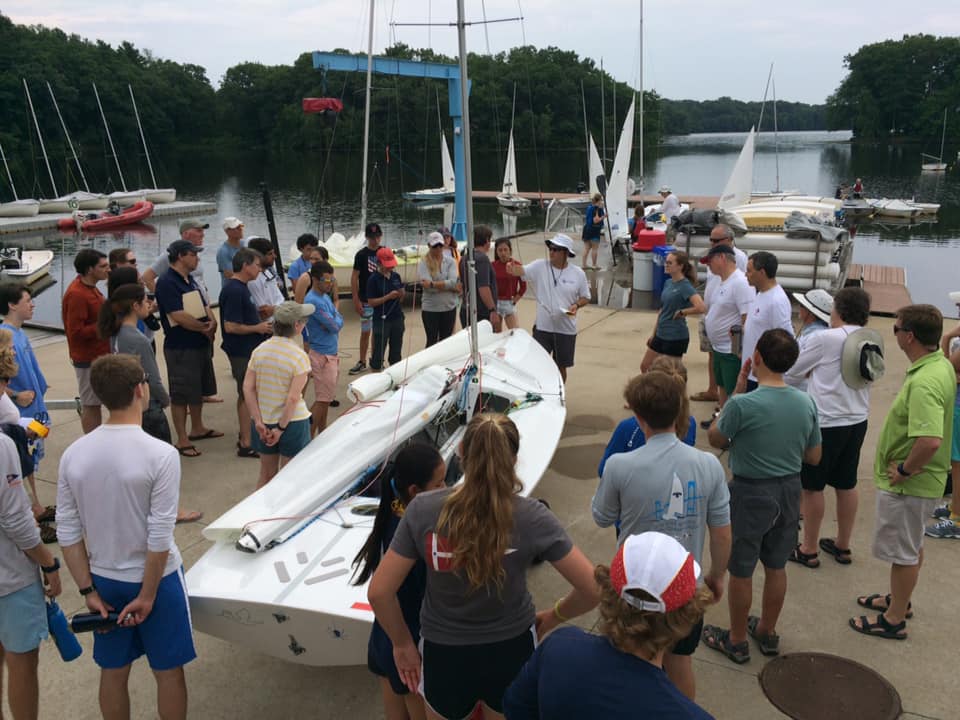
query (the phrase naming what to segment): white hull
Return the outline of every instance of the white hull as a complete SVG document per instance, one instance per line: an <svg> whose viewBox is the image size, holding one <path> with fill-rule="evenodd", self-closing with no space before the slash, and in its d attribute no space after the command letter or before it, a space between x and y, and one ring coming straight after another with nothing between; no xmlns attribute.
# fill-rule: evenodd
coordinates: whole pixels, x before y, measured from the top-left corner
<svg viewBox="0 0 960 720"><path fill-rule="evenodd" d="M442 188L434 188L432 189L425 189L401 194L404 199L419 202L436 202L455 198L455 191Z"/></svg>
<svg viewBox="0 0 960 720"><path fill-rule="evenodd" d="M71 212L69 196L52 199L39 199L39 214L51 214L60 213L67 214Z"/></svg>
<svg viewBox="0 0 960 720"><path fill-rule="evenodd" d="M351 561L370 533L377 498L354 497L337 502L346 489L375 475L377 465L410 438L439 437L438 450L450 458L464 431L455 418L463 387L474 398L478 386L460 373L468 358L466 331L461 331L441 347L428 348L378 376L367 376L354 383L372 391L379 385L390 388L335 421L269 483L206 528L203 535L216 541L186 575L194 628L256 651L294 662L317 666L363 664L373 615L366 600L366 587L350 585ZM520 431L521 445L517 467L525 496L532 491L549 464L563 428L565 412L562 381L552 360L524 330L494 336L487 323L480 323L484 394L491 393L504 405L536 392L543 400L509 413ZM260 552L241 552L234 547L238 541ZM396 387L409 362L408 381ZM413 369L425 358L430 363L414 374ZM299 520L262 520L293 515Z"/></svg>
<svg viewBox="0 0 960 720"><path fill-rule="evenodd" d="M108 196L109 201L117 201L121 207L129 207L145 199L145 190L138 190L136 191L120 191L112 193Z"/></svg>
<svg viewBox="0 0 960 720"><path fill-rule="evenodd" d="M69 200L76 201L77 209L82 211L106 209L109 203L109 199L106 195L86 192L87 191L77 191L65 197Z"/></svg>
<svg viewBox="0 0 960 720"><path fill-rule="evenodd" d="M29 285L41 277L49 273L49 269L55 254L49 250L39 250L37 251L23 251L20 255L21 268L17 269L4 269L2 275L4 279L20 282Z"/></svg>
<svg viewBox="0 0 960 720"><path fill-rule="evenodd" d="M939 163L923 163L921 168L923 172L945 172L947 168L947 163L937 162Z"/></svg>
<svg viewBox="0 0 960 720"><path fill-rule="evenodd" d="M4 203L0 203L0 217L32 217L38 214L40 208L40 204L37 200L24 199Z"/></svg>
<svg viewBox="0 0 960 720"><path fill-rule="evenodd" d="M144 189L145 199L155 204L162 204L175 202L177 193L175 188L155 189Z"/></svg>
<svg viewBox="0 0 960 720"><path fill-rule="evenodd" d="M939 203L924 203L909 201L907 204L918 209L920 214L925 215L937 215L941 206Z"/></svg>
<svg viewBox="0 0 960 720"><path fill-rule="evenodd" d="M514 195L499 194L497 198L499 206L509 209L520 209L528 207L531 205L531 200L522 196Z"/></svg>
<svg viewBox="0 0 960 720"><path fill-rule="evenodd" d="M867 201L874 207L874 211L877 216L898 218L905 219L911 219L920 214L920 209L901 200L891 199L882 199L878 200L872 199Z"/></svg>
<svg viewBox="0 0 960 720"><path fill-rule="evenodd" d="M570 209L574 209L584 211L590 204L590 195L585 193L579 195L581 196L564 198L559 199L559 203Z"/></svg>

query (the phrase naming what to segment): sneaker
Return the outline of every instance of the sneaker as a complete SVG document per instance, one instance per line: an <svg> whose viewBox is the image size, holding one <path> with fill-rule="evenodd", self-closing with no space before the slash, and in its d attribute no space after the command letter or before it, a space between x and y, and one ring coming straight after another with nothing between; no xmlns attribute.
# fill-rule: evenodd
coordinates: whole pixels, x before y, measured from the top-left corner
<svg viewBox="0 0 960 720"><path fill-rule="evenodd" d="M944 518L932 525L925 527L924 534L930 537L945 539L960 539L960 527L948 518Z"/></svg>
<svg viewBox="0 0 960 720"><path fill-rule="evenodd" d="M949 503L944 503L936 508L932 513L931 517L935 519L942 519L949 518L951 514L950 505Z"/></svg>
<svg viewBox="0 0 960 720"><path fill-rule="evenodd" d="M366 363L362 361L358 361L348 372L349 375L358 375L368 370Z"/></svg>

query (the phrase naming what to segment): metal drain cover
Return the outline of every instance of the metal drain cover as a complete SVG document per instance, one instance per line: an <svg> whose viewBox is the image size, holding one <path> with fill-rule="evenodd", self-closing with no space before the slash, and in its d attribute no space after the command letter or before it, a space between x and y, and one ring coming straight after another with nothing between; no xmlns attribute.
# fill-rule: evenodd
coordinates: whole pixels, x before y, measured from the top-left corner
<svg viewBox="0 0 960 720"><path fill-rule="evenodd" d="M849 659L825 653L788 653L769 661L759 675L760 685L770 702L782 712L795 720L894 720L902 714L901 698L895 688L883 677L872 669Z"/></svg>

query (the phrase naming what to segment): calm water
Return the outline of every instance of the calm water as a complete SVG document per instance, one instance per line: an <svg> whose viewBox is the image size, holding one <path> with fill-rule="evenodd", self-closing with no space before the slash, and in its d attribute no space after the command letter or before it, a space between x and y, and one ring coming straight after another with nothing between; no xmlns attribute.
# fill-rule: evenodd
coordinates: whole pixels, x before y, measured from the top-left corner
<svg viewBox="0 0 960 720"><path fill-rule="evenodd" d="M772 135L759 136L754 163L754 187L759 190L779 188L801 190L806 194L832 196L837 184L862 177L867 196L912 198L942 203L938 222L905 227L886 223L861 226L856 237L853 262L896 265L906 268L909 289L915 301L935 304L948 316L957 318L957 309L948 300L947 293L960 287L952 265L960 254L960 176L921 174L918 147L856 147L848 144L849 132L780 133L778 159ZM200 256L213 295L219 292L219 276L215 268L215 250L224 238L218 222L231 214L245 220L248 234L267 235L259 183L265 176L271 185L274 212L282 247L287 247L301 233L308 230L324 237L334 229L351 235L359 223L359 155L335 156L325 169L321 158L284 160L265 168L259 158L239 158L233 163L207 163L177 185L181 199L216 202L219 210L207 232L207 250ZM702 134L668 138L662 146L645 154L644 186L649 194L665 183L681 195L719 195L743 144L744 134ZM453 207L417 208L401 200L400 191L439 185L439 159L419 153L416 159L377 165L371 173L368 218L382 223L388 244L403 245L422 241L429 232L450 221ZM74 276L71 260L79 247L93 247L106 252L117 246L129 246L137 253L142 268L177 236L177 219L159 219L136 230L81 237L56 232L13 238L31 247L47 246L57 254L51 274L56 282L37 296L36 321L59 327L61 293ZM585 153L569 151L538 158L523 149L518 151L518 185L525 190L573 190L586 175ZM544 215L538 208L518 217L503 215L494 201L475 202L475 222L490 224L498 235L543 229ZM474 186L479 189L499 189L502 175L502 159L492 152L474 157ZM633 177L640 177L640 167L633 168Z"/></svg>

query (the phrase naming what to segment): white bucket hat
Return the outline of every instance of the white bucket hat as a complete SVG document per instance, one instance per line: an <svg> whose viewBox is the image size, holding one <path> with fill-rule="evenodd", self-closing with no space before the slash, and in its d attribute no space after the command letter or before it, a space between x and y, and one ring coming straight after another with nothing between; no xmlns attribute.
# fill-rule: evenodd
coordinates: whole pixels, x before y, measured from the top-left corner
<svg viewBox="0 0 960 720"><path fill-rule="evenodd" d="M569 236L560 233L545 241L545 243L548 247L552 245L553 246L562 247L566 249L569 257L576 257L576 253L573 248L573 242Z"/></svg>
<svg viewBox="0 0 960 720"><path fill-rule="evenodd" d="M825 289L815 288L803 293L792 293L793 298L802 306L822 321L829 324L831 320L831 316L833 305L833 298Z"/></svg>

